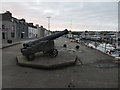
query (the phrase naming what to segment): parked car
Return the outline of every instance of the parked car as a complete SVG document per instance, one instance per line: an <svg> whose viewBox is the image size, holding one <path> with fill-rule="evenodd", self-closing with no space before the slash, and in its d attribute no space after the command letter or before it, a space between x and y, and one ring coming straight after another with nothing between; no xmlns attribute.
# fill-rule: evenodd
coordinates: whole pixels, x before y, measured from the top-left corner
<svg viewBox="0 0 120 90"><path fill-rule="evenodd" d="M70 42L77 42L77 40L71 39L70 38Z"/></svg>

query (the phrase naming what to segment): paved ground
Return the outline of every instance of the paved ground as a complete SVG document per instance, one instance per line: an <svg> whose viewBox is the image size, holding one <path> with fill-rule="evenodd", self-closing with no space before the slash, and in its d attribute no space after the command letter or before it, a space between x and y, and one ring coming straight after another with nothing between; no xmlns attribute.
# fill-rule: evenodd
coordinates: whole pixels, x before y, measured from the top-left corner
<svg viewBox="0 0 120 90"><path fill-rule="evenodd" d="M34 39L32 38L27 38L23 39L12 39L12 43L8 43L7 40L1 40L0 44L0 48L7 47L5 46L10 46L14 44L26 42Z"/></svg>
<svg viewBox="0 0 120 90"><path fill-rule="evenodd" d="M113 58L98 51L87 47L81 44L80 45L80 50L77 51L76 54L84 64L83 67L81 65L77 65L70 67L60 69L52 70L32 69L34 68L19 67L21 66L16 65L16 57L19 53L20 55L20 48L22 47L21 43L20 45L12 46L13 47L4 48L2 53L3 53L2 63L3 67L3 88L66 88L70 87L81 88L117 88L118 86L118 67L106 68L99 68L91 66L90 66L87 64L94 63L95 63L99 61L109 61L113 60ZM65 42L68 46L68 49L75 50L76 43L73 43L69 42L69 40L65 38L60 38L55 41L57 48L58 48L62 47Z"/></svg>

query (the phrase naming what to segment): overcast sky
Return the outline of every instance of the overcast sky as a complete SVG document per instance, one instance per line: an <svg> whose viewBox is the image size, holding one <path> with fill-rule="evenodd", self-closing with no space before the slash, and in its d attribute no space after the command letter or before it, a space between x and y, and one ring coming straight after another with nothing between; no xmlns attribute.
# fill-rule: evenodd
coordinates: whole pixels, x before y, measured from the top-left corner
<svg viewBox="0 0 120 90"><path fill-rule="evenodd" d="M118 3L116 2L39 2L35 1L37 2L6 2L2 3L2 11L1 13L5 12L7 10L11 12L12 12L13 17L15 17L19 19L23 18L26 19L27 22L32 22L35 24L43 25L46 28L48 28L48 21L47 17L51 17L50 20L50 29L53 30L62 30L66 29L74 31L83 30L116 30L118 26Z"/></svg>

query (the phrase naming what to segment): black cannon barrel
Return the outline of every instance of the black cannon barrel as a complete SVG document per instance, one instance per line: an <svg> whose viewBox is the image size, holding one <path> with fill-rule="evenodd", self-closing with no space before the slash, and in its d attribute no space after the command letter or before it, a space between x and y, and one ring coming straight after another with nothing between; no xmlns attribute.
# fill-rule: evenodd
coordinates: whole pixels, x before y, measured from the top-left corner
<svg viewBox="0 0 120 90"><path fill-rule="evenodd" d="M57 38L66 34L68 34L68 30L66 28L64 31L58 32L48 36L43 37L33 41L27 42L29 43L24 43L23 46L26 47L30 47L30 46L35 44L41 41L49 40L53 40Z"/></svg>

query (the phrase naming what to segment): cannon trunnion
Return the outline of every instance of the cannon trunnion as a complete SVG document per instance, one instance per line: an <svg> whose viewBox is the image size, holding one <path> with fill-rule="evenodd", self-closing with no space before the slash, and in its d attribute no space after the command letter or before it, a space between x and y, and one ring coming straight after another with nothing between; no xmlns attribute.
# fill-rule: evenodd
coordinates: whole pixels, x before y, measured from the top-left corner
<svg viewBox="0 0 120 90"><path fill-rule="evenodd" d="M42 52L45 54L49 54L50 57L56 57L58 55L58 51L59 50L55 49L54 43L54 39L55 39L59 37L68 33L68 30L64 30L64 31L59 32L52 35L47 36L42 38L36 39L38 40L31 41L27 43L25 43L23 44L23 48L21 48L21 54L22 52L23 56L26 56L28 60L33 60L35 56L35 53L43 51Z"/></svg>

